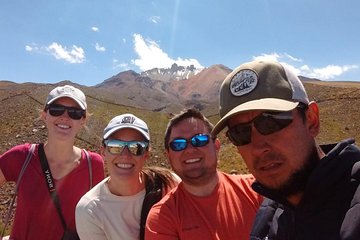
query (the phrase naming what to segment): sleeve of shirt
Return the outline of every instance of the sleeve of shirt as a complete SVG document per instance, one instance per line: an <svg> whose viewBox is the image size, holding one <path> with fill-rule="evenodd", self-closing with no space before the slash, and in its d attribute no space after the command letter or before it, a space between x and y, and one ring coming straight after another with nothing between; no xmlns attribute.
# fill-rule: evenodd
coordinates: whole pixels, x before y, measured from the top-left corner
<svg viewBox="0 0 360 240"><path fill-rule="evenodd" d="M264 197L259 194L252 189L251 185L254 183L255 179L253 175L249 174L245 174L241 175L241 180L244 191L248 197L253 203L256 208L259 208L261 205L264 199Z"/></svg>
<svg viewBox="0 0 360 240"><path fill-rule="evenodd" d="M91 209L91 207L89 207L87 199L83 197L84 198L81 198L76 207L75 214L76 226L77 232L80 238L80 239L89 240L107 240L106 236L98 221L94 215Z"/></svg>
<svg viewBox="0 0 360 240"><path fill-rule="evenodd" d="M104 162L102 157L98 154L93 152L89 152L90 154L91 159L92 163L93 179L93 186L94 186L98 183L104 179L105 175Z"/></svg>
<svg viewBox="0 0 360 240"><path fill-rule="evenodd" d="M147 218L145 233L145 240L174 240L179 239L177 232L176 225L173 217L174 215L170 208L164 203L163 199L158 203L153 206L150 211Z"/></svg>
<svg viewBox="0 0 360 240"><path fill-rule="evenodd" d="M0 156L0 168L2 171L7 182L8 181L16 181L20 172L20 171L28 153L30 146L30 144L24 144L22 145L18 145L12 148L4 153Z"/></svg>

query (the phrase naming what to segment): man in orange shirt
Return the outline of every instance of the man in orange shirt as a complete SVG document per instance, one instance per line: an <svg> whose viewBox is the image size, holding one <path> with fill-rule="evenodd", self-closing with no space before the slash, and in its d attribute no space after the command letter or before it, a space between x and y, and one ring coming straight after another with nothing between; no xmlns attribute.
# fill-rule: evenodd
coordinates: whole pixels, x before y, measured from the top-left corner
<svg viewBox="0 0 360 240"><path fill-rule="evenodd" d="M220 143L218 139L214 139L210 136L213 126L201 113L193 109L189 109L174 117L168 124L165 134L165 147L168 158L174 171L182 180L178 187L174 189L150 210L147 220L145 238L150 239L168 240L173 239L207 239L248 239L255 215L263 199L250 188L255 178L250 175L231 175L217 170L217 155L220 148Z"/></svg>

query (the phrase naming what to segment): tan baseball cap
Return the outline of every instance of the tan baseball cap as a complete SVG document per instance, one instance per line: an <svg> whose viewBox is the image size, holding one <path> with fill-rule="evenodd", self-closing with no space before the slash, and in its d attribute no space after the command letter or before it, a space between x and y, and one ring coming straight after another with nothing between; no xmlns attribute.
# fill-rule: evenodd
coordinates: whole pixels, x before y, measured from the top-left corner
<svg viewBox="0 0 360 240"><path fill-rule="evenodd" d="M227 124L228 119L237 114L243 112L254 110L289 111L293 109L300 103L308 104L309 100L305 88L296 74L287 67L277 62L271 61L253 61L241 65L234 70L226 77L221 86L220 91L219 113L221 118L212 131L212 135L216 136Z"/></svg>

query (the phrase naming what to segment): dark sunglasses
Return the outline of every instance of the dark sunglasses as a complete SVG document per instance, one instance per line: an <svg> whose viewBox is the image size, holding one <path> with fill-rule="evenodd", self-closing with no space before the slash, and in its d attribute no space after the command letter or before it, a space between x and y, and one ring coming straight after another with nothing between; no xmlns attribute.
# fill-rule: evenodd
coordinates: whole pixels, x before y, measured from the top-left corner
<svg viewBox="0 0 360 240"><path fill-rule="evenodd" d="M182 151L186 149L189 142L194 147L201 147L206 145L209 143L209 139L210 139L209 135L203 134L198 134L196 135L195 135L189 139L181 138L177 138L170 142L170 148L174 151Z"/></svg>
<svg viewBox="0 0 360 240"><path fill-rule="evenodd" d="M242 123L230 128L226 133L227 136L234 145L239 146L245 145L251 143L251 133L252 125L253 123L255 128L261 135L267 135L275 133L288 126L292 123L293 119L292 111L285 112L264 112L255 117L254 119L246 123Z"/></svg>
<svg viewBox="0 0 360 240"><path fill-rule="evenodd" d="M48 110L50 115L55 116L60 116L62 115L67 111L69 117L75 120L78 120L82 118L82 117L86 117L86 111L75 107L69 107L57 104L51 104L46 106L45 110Z"/></svg>
<svg viewBox="0 0 360 240"><path fill-rule="evenodd" d="M103 143L107 150L110 154L117 155L121 154L124 150L126 147L129 151L129 152L135 156L139 156L144 154L149 145L149 142L143 141L124 141L112 139L108 140L104 140Z"/></svg>

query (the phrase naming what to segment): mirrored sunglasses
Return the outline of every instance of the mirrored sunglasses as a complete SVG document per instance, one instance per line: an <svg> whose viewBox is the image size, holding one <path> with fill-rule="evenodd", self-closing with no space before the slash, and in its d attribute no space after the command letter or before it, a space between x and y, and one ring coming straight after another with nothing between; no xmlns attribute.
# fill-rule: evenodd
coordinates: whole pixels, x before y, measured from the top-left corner
<svg viewBox="0 0 360 240"><path fill-rule="evenodd" d="M78 120L79 120L83 117L86 117L86 111L75 107L69 107L57 104L50 104L44 109L47 110L48 110L50 115L53 116L59 116L63 115L67 110L68 115L71 119Z"/></svg>
<svg viewBox="0 0 360 240"><path fill-rule="evenodd" d="M229 129L226 133L227 136L234 145L239 146L245 145L251 143L251 139L252 123L255 128L259 133L263 135L267 135L275 133L287 127L292 123L293 119L292 111L288 111L286 112L266 112L262 113L257 116L252 120L246 123L242 123L234 126Z"/></svg>
<svg viewBox="0 0 360 240"><path fill-rule="evenodd" d="M189 139L181 138L177 138L170 142L169 147L174 151L182 151L186 149L189 143L194 147L201 147L206 145L209 143L209 139L210 139L209 135L203 134L198 134L196 135L195 135Z"/></svg>
<svg viewBox="0 0 360 240"><path fill-rule="evenodd" d="M103 141L106 148L109 153L112 154L117 155L122 154L122 153L126 147L130 153L135 156L139 156L144 154L144 153L147 149L149 145L149 142L143 141L124 141L112 139L108 139L110 140L105 140Z"/></svg>

